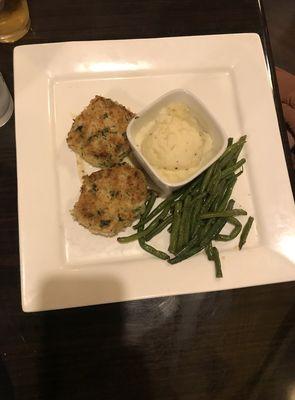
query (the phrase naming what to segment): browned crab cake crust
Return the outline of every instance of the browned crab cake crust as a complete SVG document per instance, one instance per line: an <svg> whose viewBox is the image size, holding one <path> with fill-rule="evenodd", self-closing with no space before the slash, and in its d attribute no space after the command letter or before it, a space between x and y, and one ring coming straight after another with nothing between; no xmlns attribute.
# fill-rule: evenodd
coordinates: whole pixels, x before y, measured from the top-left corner
<svg viewBox="0 0 295 400"><path fill-rule="evenodd" d="M75 118L67 138L67 143L71 150L80 155L87 162L96 167L110 167L121 162L130 151L130 146L126 136L126 131L129 121L133 118L134 114L123 106L110 99L100 96L96 96L91 100L89 105Z"/></svg>
<svg viewBox="0 0 295 400"><path fill-rule="evenodd" d="M75 220L88 229L91 233L112 236L131 224L140 214L143 211L148 192L146 180L143 173L138 169L124 163L116 166L98 171L83 177L83 182L79 199L72 210L72 214Z"/></svg>

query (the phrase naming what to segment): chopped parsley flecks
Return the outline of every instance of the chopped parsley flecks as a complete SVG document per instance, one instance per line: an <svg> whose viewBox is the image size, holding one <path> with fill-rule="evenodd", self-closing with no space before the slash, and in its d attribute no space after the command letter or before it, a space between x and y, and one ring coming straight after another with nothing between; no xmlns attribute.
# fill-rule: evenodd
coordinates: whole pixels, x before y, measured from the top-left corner
<svg viewBox="0 0 295 400"><path fill-rule="evenodd" d="M101 220L100 222L100 226L101 228L106 227L110 225L111 220Z"/></svg>

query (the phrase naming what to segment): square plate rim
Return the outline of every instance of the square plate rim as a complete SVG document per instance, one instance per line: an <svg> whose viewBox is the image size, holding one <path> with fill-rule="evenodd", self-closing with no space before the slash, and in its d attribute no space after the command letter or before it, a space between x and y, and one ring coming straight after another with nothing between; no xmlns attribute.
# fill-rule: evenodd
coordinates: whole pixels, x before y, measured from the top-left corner
<svg viewBox="0 0 295 400"><path fill-rule="evenodd" d="M52 46L56 47L73 44L78 45L90 44L101 45L107 43L116 44L120 43L144 41L179 40L184 40L188 39L195 40L200 40L216 38L226 38L231 37L242 38L251 38L255 41L259 40L259 46L261 46L260 37L257 33L236 33L234 34L202 35L200 36L187 36L169 37L153 38L125 39L90 41L76 41L58 42L50 43L32 44L17 46L14 50L14 65L16 66L17 62L17 58L20 52L26 51L29 47L35 50L45 46ZM23 311L33 311L50 309L50 307L40 308L36 307L32 304L28 303L25 298L26 294L25 282L26 276L25 269L22 263L23 253L22 245L20 242L21 267L22 298ZM23 241L21 231L22 230L21 223L21 216L19 210L20 228L20 241ZM15 85L15 98L17 104L17 85ZM16 125L16 138L19 137L18 133L19 129ZM142 297L144 298L149 297L158 297L157 293L155 296L151 295ZM80 304L73 304L69 307L77 307ZM18 155L17 159L19 159L19 149L17 148ZM124 299L121 301L136 299L132 298L130 299ZM210 289L208 290L222 290L224 289ZM16 83L16 74L14 74L15 81ZM170 294L162 293L163 296ZM271 87L271 82L269 81L270 89ZM16 121L18 116L16 112ZM273 282L265 282L269 284ZM180 292L175 294L182 294ZM291 280L288 277L287 280Z"/></svg>

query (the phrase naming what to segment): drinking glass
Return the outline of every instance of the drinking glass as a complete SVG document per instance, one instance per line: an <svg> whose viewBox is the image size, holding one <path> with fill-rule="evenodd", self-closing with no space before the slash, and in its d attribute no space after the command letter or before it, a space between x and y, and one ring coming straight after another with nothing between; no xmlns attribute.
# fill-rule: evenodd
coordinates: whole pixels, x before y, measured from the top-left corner
<svg viewBox="0 0 295 400"><path fill-rule="evenodd" d="M0 74L0 127L4 125L10 118L12 114L13 110L13 101L10 93L5 82L1 73Z"/></svg>
<svg viewBox="0 0 295 400"><path fill-rule="evenodd" d="M0 42L14 42L18 40L25 35L28 31L30 27L30 19L28 7L27 0L0 0Z"/></svg>

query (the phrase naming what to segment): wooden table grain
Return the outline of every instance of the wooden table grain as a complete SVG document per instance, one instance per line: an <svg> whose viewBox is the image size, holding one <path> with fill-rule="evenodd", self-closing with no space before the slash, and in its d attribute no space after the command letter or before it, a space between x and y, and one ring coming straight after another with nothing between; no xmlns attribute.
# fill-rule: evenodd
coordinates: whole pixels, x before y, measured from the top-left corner
<svg viewBox="0 0 295 400"><path fill-rule="evenodd" d="M21 311L20 294L14 117L7 125L0 129L0 381L0 399L7 400L123 399L172 400L282 400L295 399L295 282L220 292L170 297L116 304L30 314ZM255 0L208 0L204 2L193 0L141 0L137 1L93 0L29 0L32 23L31 31L16 45L73 40L90 40L249 32L257 32L261 37L266 57L272 74L273 66L266 25L261 3ZM0 69L12 93L13 91L13 45L0 44ZM275 100L285 151L287 147L276 83L273 78Z"/></svg>

